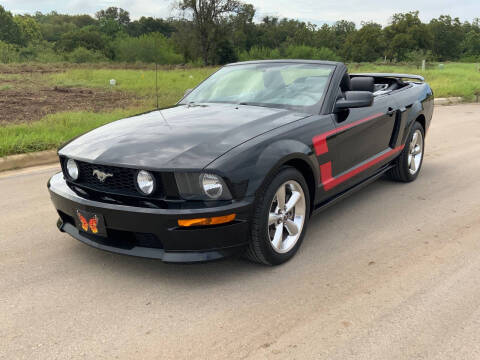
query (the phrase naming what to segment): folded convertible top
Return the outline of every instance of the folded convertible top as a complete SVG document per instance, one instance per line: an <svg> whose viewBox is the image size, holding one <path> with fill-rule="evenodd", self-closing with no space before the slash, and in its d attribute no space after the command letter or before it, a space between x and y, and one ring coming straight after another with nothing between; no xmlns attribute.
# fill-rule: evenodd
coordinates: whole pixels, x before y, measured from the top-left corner
<svg viewBox="0 0 480 360"><path fill-rule="evenodd" d="M355 74L350 74L351 78L352 76L371 77L383 77L392 78L405 79L409 79L418 80L423 82L425 81L424 77L423 77L419 75L406 74L396 73L357 73Z"/></svg>

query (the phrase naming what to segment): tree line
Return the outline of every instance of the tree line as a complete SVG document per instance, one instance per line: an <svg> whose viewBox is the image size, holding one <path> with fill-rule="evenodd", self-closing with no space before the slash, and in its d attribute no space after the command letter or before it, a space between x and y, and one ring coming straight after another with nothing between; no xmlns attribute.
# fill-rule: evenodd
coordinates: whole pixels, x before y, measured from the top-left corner
<svg viewBox="0 0 480 360"><path fill-rule="evenodd" d="M259 21L255 21L256 10L253 5L235 0L180 0L175 3L179 16L165 19L148 17L132 20L128 11L120 8L111 7L97 12L94 17L87 15L68 15L55 12L14 15L0 5L0 63L29 61L50 62L64 61L83 62L110 61L173 64L191 63L198 65L216 65L241 60L287 58L338 60L349 62L418 62L424 59L431 61L458 61L473 62L480 61L480 19L462 22L448 15L442 15L425 24L420 20L418 11L394 14L386 27L370 21L359 24L345 20L320 26L299 20L267 16Z"/></svg>

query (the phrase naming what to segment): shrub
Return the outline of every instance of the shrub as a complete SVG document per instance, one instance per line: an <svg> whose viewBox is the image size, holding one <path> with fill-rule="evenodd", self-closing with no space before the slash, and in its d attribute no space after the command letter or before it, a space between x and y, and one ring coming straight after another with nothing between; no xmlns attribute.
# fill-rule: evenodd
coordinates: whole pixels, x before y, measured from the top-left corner
<svg viewBox="0 0 480 360"><path fill-rule="evenodd" d="M65 57L57 53L53 50L53 46L49 43L45 41L39 43L33 44L32 43L25 47L19 49L19 62L36 62L45 63L60 62L65 61Z"/></svg>
<svg viewBox="0 0 480 360"><path fill-rule="evenodd" d="M466 63L480 63L480 55L465 55L467 56L463 56L459 61L459 62Z"/></svg>
<svg viewBox="0 0 480 360"><path fill-rule="evenodd" d="M412 63L418 66L420 66L421 65L423 60L427 60L425 61L430 62L436 61L430 50L426 51L422 50L414 50L407 52L404 56L404 61L408 63Z"/></svg>
<svg viewBox="0 0 480 360"><path fill-rule="evenodd" d="M281 57L280 52L278 49L272 49L264 47L257 47L255 46L250 49L250 51L244 51L239 54L238 57L240 61L257 60L274 59L278 59Z"/></svg>
<svg viewBox="0 0 480 360"><path fill-rule="evenodd" d="M19 58L18 49L18 47L14 45L6 43L7 42L0 41L0 63L5 63L18 62Z"/></svg>
<svg viewBox="0 0 480 360"><path fill-rule="evenodd" d="M93 50L89 50L83 47L78 47L67 55L68 60L75 63L87 63L104 62L108 60L103 53Z"/></svg>
<svg viewBox="0 0 480 360"><path fill-rule="evenodd" d="M178 64L183 62L182 56L175 52L172 42L160 33L153 33L135 37L128 37L118 38L113 45L113 50L115 55L115 59L119 61L132 62L141 61L139 62L152 63L156 62L159 64Z"/></svg>
<svg viewBox="0 0 480 360"><path fill-rule="evenodd" d="M302 59L323 60L338 61L341 59L333 51L329 49L324 47L320 48L317 48L305 45L289 45L285 51L286 58L293 59Z"/></svg>
<svg viewBox="0 0 480 360"><path fill-rule="evenodd" d="M107 47L108 39L100 32L95 28L90 26L78 30L76 29L63 34L60 38L55 44L55 50L69 52L73 51L77 48L81 47L85 48L89 50L96 50L98 51L103 50Z"/></svg>

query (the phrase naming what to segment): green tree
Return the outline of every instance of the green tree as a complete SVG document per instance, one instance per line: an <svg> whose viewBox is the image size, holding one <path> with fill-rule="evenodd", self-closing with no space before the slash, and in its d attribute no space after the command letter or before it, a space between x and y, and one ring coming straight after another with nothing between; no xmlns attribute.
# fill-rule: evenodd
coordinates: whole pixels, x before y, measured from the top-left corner
<svg viewBox="0 0 480 360"><path fill-rule="evenodd" d="M75 17L59 14L53 11L47 14L43 14L40 12L35 13L34 18L39 25L40 29L43 39L44 39L50 42L56 42L66 33L78 30L78 27L75 22Z"/></svg>
<svg viewBox="0 0 480 360"><path fill-rule="evenodd" d="M361 29L355 32L351 32L347 37L343 52L347 60L351 60L357 62L373 62L383 57L385 49L385 44L382 27L380 24L374 23L364 23Z"/></svg>
<svg viewBox="0 0 480 360"><path fill-rule="evenodd" d="M473 30L466 34L465 38L462 44L463 51L465 55L472 56L480 56L480 32L477 32Z"/></svg>
<svg viewBox="0 0 480 360"><path fill-rule="evenodd" d="M108 9L98 11L96 14L96 18L101 22L107 22L112 21L119 24L121 26L127 26L130 22L130 17L129 12L121 8L113 7L106 8Z"/></svg>
<svg viewBox="0 0 480 360"><path fill-rule="evenodd" d="M175 46L177 52L181 54L185 63L190 62L196 61L200 57L201 51L199 47L199 43L196 41L192 41L192 36L195 32L194 24L186 19L181 19L174 22L173 25L175 28L175 32L173 33L171 38Z"/></svg>
<svg viewBox="0 0 480 360"><path fill-rule="evenodd" d="M21 31L17 23L15 22L11 12L7 11L0 5L0 41L4 41L4 42L12 44L21 44L22 40L21 35Z"/></svg>
<svg viewBox="0 0 480 360"><path fill-rule="evenodd" d="M16 15L14 18L15 23L16 23L20 30L21 36L20 35L22 45L26 45L29 43L37 43L43 39L43 37L39 25L35 19L29 16Z"/></svg>
<svg viewBox="0 0 480 360"><path fill-rule="evenodd" d="M95 50L104 51L107 45L107 40L102 33L99 32L96 28L92 27L86 27L79 30L73 31L68 32L62 35L58 42L56 44L56 49L59 50L70 52L79 47L82 47L89 50Z"/></svg>
<svg viewBox="0 0 480 360"><path fill-rule="evenodd" d="M205 65L212 64L215 62L216 52L216 45L218 40L221 36L225 17L237 12L240 6L240 2L236 0L181 0L178 5L179 9L191 13L193 20L194 30L198 40L201 51L201 57Z"/></svg>
<svg viewBox="0 0 480 360"><path fill-rule="evenodd" d="M170 37L175 30L174 25L170 22L159 18L147 17L142 16L139 20L133 21L128 24L127 29L128 34L132 36L137 37L144 34L155 33L153 32L160 33L168 37Z"/></svg>
<svg viewBox="0 0 480 360"><path fill-rule="evenodd" d="M253 20L254 20L255 13L256 11L253 5L249 4L242 4L239 8L237 13L230 16L230 22L232 30L230 33L232 38L232 43L234 47L237 51L246 50L250 50L250 48L256 44L256 40L257 33L256 26Z"/></svg>
<svg viewBox="0 0 480 360"><path fill-rule="evenodd" d="M406 55L413 50L420 50L431 49L432 41L432 36L426 24L422 23L419 17L419 11L414 12L394 14L392 18L391 24L384 29L384 33L387 46L386 51L386 56L391 60L403 61L406 59Z"/></svg>
<svg viewBox="0 0 480 360"><path fill-rule="evenodd" d="M461 53L461 45L464 35L462 25L458 18L452 19L452 17L447 15L442 15L437 19L432 19L429 25L429 28L433 38L432 49L434 55L439 61L459 59Z"/></svg>
<svg viewBox="0 0 480 360"><path fill-rule="evenodd" d="M338 21L332 26L331 30L334 36L334 40L333 49L338 53L343 53L344 47L347 37L356 32L356 26L354 22L343 20Z"/></svg>
<svg viewBox="0 0 480 360"><path fill-rule="evenodd" d="M331 26L327 24L323 24L316 32L314 35L314 45L319 48L323 47L331 49L337 49L335 37L335 33Z"/></svg>

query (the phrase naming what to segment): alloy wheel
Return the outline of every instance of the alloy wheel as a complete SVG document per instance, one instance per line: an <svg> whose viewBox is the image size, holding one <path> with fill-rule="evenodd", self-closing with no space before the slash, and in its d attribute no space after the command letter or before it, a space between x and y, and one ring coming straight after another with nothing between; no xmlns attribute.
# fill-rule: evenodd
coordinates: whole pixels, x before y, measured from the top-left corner
<svg viewBox="0 0 480 360"><path fill-rule="evenodd" d="M411 175L415 175L418 171L421 164L423 153L423 148L424 144L422 132L417 129L414 133L411 140L409 147L408 159L408 163L409 171Z"/></svg>
<svg viewBox="0 0 480 360"><path fill-rule="evenodd" d="M282 184L278 189L272 201L270 208L268 222L268 235L273 249L278 253L285 253L291 250L295 245L299 239L305 222L306 208L305 194L300 184L293 179Z"/></svg>

